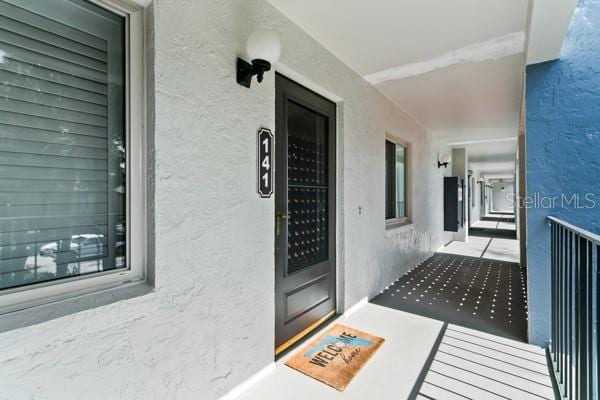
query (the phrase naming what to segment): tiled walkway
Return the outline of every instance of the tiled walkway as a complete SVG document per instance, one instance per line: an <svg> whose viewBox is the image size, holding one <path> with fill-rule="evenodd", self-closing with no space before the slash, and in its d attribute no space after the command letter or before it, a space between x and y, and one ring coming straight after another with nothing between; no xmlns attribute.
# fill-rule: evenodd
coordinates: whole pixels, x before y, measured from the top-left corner
<svg viewBox="0 0 600 400"><path fill-rule="evenodd" d="M517 263L519 262L519 242L514 239L510 239L486 236L470 236L468 242L453 241L438 251L442 253L467 256L493 259Z"/></svg>
<svg viewBox="0 0 600 400"><path fill-rule="evenodd" d="M391 285L372 301L377 304L506 337L522 341L527 340L527 320L526 269L519 266L519 243L516 239L514 219L513 215L495 215L486 217L474 225L477 233L465 242L455 241L448 244L437 253L414 268Z"/></svg>
<svg viewBox="0 0 600 400"><path fill-rule="evenodd" d="M469 229L469 236L468 241L464 242L460 241L453 241L438 251L443 253L468 256L485 258L520 263L520 247L517 238L514 217L511 215L495 215L486 217L472 225Z"/></svg>
<svg viewBox="0 0 600 400"><path fill-rule="evenodd" d="M523 341L526 341L527 329L526 278L524 269L515 263L475 257L437 253L414 268L391 285L371 302L376 304L448 322Z"/></svg>
<svg viewBox="0 0 600 400"><path fill-rule="evenodd" d="M273 371L238 398L247 400L365 399L390 400L415 399L424 400L502 399L531 400L555 399L543 349L523 343L526 338L527 315L525 270L516 263L518 259L518 241L504 237L472 236L467 243L454 242L414 268L353 314L348 313L334 321L385 338L384 344L342 393L332 388L285 366L286 359L301 350L302 345L278 361ZM494 229L499 227L497 220Z"/></svg>
<svg viewBox="0 0 600 400"><path fill-rule="evenodd" d="M351 315L343 316L334 321L385 338L385 342L342 393L322 383L284 365L285 361L303 347L298 348L276 363L274 370L235 399L252 400L305 400L309 399L328 400L415 400L513 399L518 400L554 400L551 380L545 362L544 350L527 344L409 313L368 303Z"/></svg>
<svg viewBox="0 0 600 400"><path fill-rule="evenodd" d="M493 237L511 239L516 239L516 225L512 216L489 216L481 218L483 219L473 224L469 228L469 236L476 236Z"/></svg>

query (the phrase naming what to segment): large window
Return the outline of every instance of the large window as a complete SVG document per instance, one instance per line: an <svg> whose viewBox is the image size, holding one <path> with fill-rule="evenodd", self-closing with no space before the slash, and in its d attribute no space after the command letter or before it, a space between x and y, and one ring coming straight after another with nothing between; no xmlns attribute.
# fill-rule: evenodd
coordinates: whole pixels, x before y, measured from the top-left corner
<svg viewBox="0 0 600 400"><path fill-rule="evenodd" d="M386 220L399 222L406 221L408 216L407 211L407 186L406 182L407 170L407 147L386 139L385 146L386 170Z"/></svg>
<svg viewBox="0 0 600 400"><path fill-rule="evenodd" d="M132 236L128 206L134 198L129 192L140 183L132 177L132 160L139 161L140 156L128 150L140 140L132 135L139 123L130 115L139 113L139 106L129 106L132 90L137 85L129 81L131 47L128 40L132 21L128 14L104 8L86 0L0 0L0 295L84 277L105 276L115 272L132 271L130 240Z"/></svg>

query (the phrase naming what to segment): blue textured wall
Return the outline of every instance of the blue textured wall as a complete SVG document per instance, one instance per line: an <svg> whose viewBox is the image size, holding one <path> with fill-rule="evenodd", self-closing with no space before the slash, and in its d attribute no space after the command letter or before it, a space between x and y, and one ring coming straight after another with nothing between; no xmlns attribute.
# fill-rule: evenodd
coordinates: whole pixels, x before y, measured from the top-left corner
<svg viewBox="0 0 600 400"><path fill-rule="evenodd" d="M530 341L543 346L550 337L550 287L549 228L546 222L546 216L553 215L593 232L600 233L600 0L580 0L563 46L560 60L527 67L527 143L527 195L533 203L528 210L527 227L527 241L530 333ZM574 202L569 203L572 195L579 195L579 208ZM559 197L552 206L548 198ZM543 201L540 196L546 197Z"/></svg>

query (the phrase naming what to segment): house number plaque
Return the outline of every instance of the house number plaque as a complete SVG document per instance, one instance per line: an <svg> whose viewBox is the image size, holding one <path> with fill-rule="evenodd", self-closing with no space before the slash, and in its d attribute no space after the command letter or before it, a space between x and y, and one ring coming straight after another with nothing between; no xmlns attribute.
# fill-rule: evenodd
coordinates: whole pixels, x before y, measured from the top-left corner
<svg viewBox="0 0 600 400"><path fill-rule="evenodd" d="M258 192L261 198L270 198L273 192L273 169L274 165L273 148L273 143L274 137L271 131L265 128L261 128L257 133L257 147L258 163L257 186Z"/></svg>

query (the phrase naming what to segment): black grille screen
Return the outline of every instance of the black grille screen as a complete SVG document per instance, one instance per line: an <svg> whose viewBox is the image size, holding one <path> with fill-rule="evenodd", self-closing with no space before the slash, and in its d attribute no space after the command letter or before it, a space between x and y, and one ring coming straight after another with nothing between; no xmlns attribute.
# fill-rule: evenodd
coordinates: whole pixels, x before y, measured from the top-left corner
<svg viewBox="0 0 600 400"><path fill-rule="evenodd" d="M288 210L290 217L288 235L288 274L328 259L328 173L327 156L328 152L327 143L327 118L289 100L288 107Z"/></svg>

